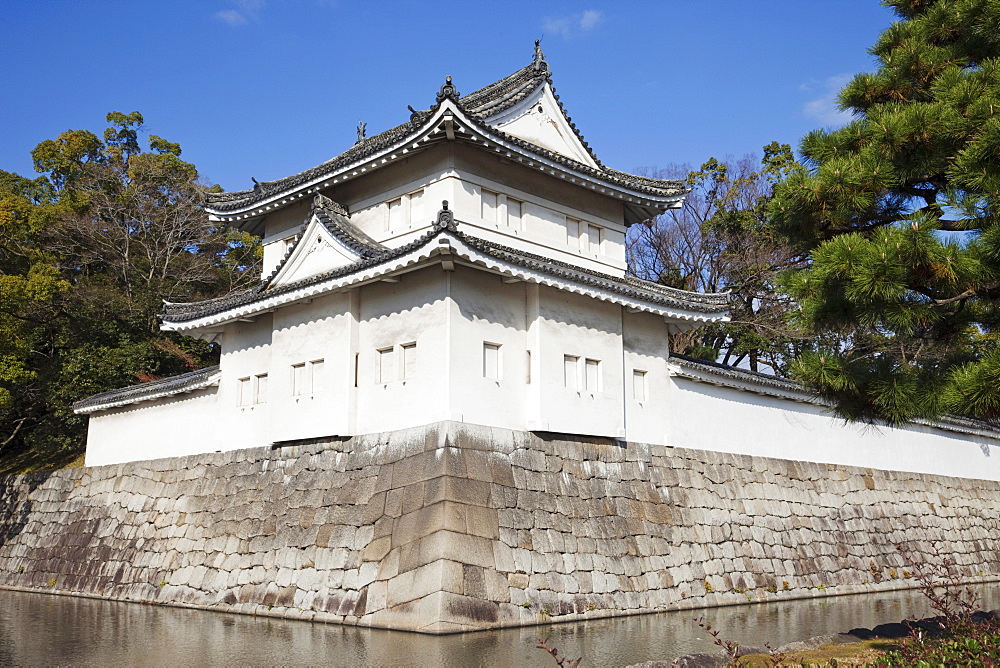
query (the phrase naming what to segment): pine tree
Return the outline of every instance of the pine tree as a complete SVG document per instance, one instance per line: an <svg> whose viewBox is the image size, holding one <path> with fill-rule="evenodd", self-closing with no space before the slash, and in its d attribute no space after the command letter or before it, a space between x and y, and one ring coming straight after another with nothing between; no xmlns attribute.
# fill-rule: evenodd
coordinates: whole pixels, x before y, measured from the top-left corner
<svg viewBox="0 0 1000 668"><path fill-rule="evenodd" d="M793 366L793 374L834 402L839 412L850 419L892 423L953 413L989 420L1000 419L1000 216L1000 3L996 0L890 0L900 19L884 32L871 51L880 63L876 72L856 76L840 94L841 107L854 113L855 119L840 129L811 132L801 144L805 167L778 187L771 209L774 223L811 255L810 268L789 274L785 287L800 304L797 323L831 343L802 355Z"/></svg>

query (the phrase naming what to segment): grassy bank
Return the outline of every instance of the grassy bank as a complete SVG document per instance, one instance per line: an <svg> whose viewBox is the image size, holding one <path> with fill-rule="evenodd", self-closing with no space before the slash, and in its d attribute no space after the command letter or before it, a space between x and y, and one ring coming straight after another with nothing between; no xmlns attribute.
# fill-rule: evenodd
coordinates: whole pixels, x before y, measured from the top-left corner
<svg viewBox="0 0 1000 668"><path fill-rule="evenodd" d="M55 470L66 468L73 468L82 467L84 462L84 449L78 451L60 452L50 455L43 456L31 451L23 451L0 454L0 476Z"/></svg>

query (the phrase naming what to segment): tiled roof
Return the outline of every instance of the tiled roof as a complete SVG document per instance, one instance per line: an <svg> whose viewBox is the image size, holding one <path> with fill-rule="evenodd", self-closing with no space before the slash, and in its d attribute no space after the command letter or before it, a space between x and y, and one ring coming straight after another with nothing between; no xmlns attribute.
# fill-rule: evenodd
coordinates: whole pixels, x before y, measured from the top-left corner
<svg viewBox="0 0 1000 668"><path fill-rule="evenodd" d="M671 307L708 313L723 313L729 311L729 293L698 293L678 289L627 276L620 278L582 268L578 266L481 239L457 231L453 234L472 247L488 255L506 262L575 282L612 291L630 297Z"/></svg>
<svg viewBox="0 0 1000 668"><path fill-rule="evenodd" d="M406 245L364 258L354 263L292 283L270 288L265 281L253 289L236 292L224 297L206 301L186 304L165 304L163 322L180 323L223 312L232 308L246 305L335 278L347 276L406 255L427 245L436 237L446 232L475 250L498 260L575 283L609 291L627 297L667 307L707 314L725 314L728 310L729 294L702 294L672 288L630 277L616 277L582 268L474 237L447 227L438 226Z"/></svg>
<svg viewBox="0 0 1000 668"><path fill-rule="evenodd" d="M210 193L205 196L210 209L223 211L240 207L290 189L296 186L335 171L340 167L353 163L397 143L412 133L419 125L410 121L361 141L343 153L317 166L294 175L277 180L258 183L253 189L220 193Z"/></svg>
<svg viewBox="0 0 1000 668"><path fill-rule="evenodd" d="M706 372L712 375L732 380L793 392L807 392L799 382L768 374L753 371L699 358L692 357L672 352L669 358L681 367Z"/></svg>
<svg viewBox="0 0 1000 668"><path fill-rule="evenodd" d="M363 258L356 262L294 282L270 288L266 280L254 288L234 292L222 297L199 302L185 303L165 303L161 319L167 322L182 322L222 312L234 307L246 305L271 296L278 295L330 279L348 275L404 255L425 245L441 231L433 229L409 243L394 249L387 249L381 254ZM275 273L281 269L280 264Z"/></svg>
<svg viewBox="0 0 1000 668"><path fill-rule="evenodd" d="M537 68L534 62L529 65L498 81L488 85L460 98L463 107L471 114L478 118L486 118L494 116L512 107L522 100L528 97L537 87L549 79L547 67L542 69Z"/></svg>
<svg viewBox="0 0 1000 668"><path fill-rule="evenodd" d="M175 376L104 392L86 398L73 404L72 409L77 413L88 413L146 400L150 400L183 392L188 392L217 384L221 375L219 366L215 365L198 370Z"/></svg>
<svg viewBox="0 0 1000 668"><path fill-rule="evenodd" d="M340 205L321 195L317 195L312 212L332 235L347 247L363 258L378 256L388 251L387 247L374 240L349 220L347 210Z"/></svg>
<svg viewBox="0 0 1000 668"><path fill-rule="evenodd" d="M294 175L273 181L257 183L253 189L221 193L211 193L206 196L207 209L221 214L245 207L313 181L398 144L425 129L426 123L445 99L452 99L482 133L493 136L515 146L521 151L541 157L608 183L656 197L676 197L687 192L683 182L642 177L607 168L602 165L570 118L553 90L557 102L580 141L597 164L595 168L506 133L488 125L485 121L510 108L530 95L539 86L547 82L552 86L548 66L537 47L535 58L531 64L502 79L465 96L458 97L450 80L438 95L438 101L429 111L412 110L410 121L362 140L343 153L317 166Z"/></svg>

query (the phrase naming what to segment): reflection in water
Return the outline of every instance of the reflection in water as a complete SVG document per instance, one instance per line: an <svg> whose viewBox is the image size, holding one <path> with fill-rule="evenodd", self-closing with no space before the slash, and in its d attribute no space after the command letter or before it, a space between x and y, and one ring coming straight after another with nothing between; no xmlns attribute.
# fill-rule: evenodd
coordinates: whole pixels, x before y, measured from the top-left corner
<svg viewBox="0 0 1000 668"><path fill-rule="evenodd" d="M50 664L75 665L119 665L212 664L269 665L284 664L466 666L551 665L551 659L535 648L537 637L547 637L563 656L584 656L588 665L621 665L651 660L668 660L682 654L716 649L692 620L702 614L729 639L756 646L768 640L773 646L817 635L931 614L922 597L913 591L875 595L862 595L680 612L449 636L432 636L143 605L15 592L0 592L0 665ZM1000 606L1000 583L982 587L985 608Z"/></svg>

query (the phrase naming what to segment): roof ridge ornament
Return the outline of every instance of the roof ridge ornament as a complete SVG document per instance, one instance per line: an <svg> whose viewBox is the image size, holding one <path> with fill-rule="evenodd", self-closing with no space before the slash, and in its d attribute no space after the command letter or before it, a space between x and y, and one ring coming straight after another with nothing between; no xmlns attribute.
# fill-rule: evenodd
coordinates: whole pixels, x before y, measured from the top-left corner
<svg viewBox="0 0 1000 668"><path fill-rule="evenodd" d="M426 118L428 114L425 112L414 109L412 105L407 105L408 110L411 112L410 123L414 125L418 125L422 123Z"/></svg>
<svg viewBox="0 0 1000 668"><path fill-rule="evenodd" d="M441 87L436 97L436 103L438 104L442 103L445 99L449 99L457 100L460 96L455 86L452 81L452 78L449 74L446 78L445 82Z"/></svg>
<svg viewBox="0 0 1000 668"><path fill-rule="evenodd" d="M454 212L449 208L449 204L447 200L442 200L442 209L438 212L436 221L434 225L436 229L445 229L454 231L458 228L454 217Z"/></svg>
<svg viewBox="0 0 1000 668"><path fill-rule="evenodd" d="M362 121L359 121L356 131L357 131L357 139L356 144L360 144L366 137L366 122Z"/></svg>
<svg viewBox="0 0 1000 668"><path fill-rule="evenodd" d="M533 62L532 67L536 73L548 73L548 66L540 45L542 39L536 39L534 49Z"/></svg>

